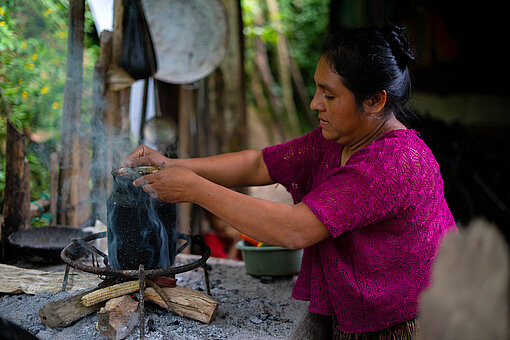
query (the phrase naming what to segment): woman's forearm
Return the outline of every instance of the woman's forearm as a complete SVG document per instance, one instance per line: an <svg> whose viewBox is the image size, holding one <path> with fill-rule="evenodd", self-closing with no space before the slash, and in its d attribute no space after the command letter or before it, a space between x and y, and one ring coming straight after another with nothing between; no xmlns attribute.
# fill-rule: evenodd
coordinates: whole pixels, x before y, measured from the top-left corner
<svg viewBox="0 0 510 340"><path fill-rule="evenodd" d="M176 164L187 167L202 177L220 185L228 187L236 187L260 185L264 185L272 183L262 157L262 151L258 150L245 150L245 151L223 154L215 156L200 158L180 159Z"/></svg>
<svg viewBox="0 0 510 340"><path fill-rule="evenodd" d="M267 244L293 249L300 249L316 243L330 236L326 228L305 204L289 205L277 202L273 202L257 198L237 192L211 182L202 178L195 186L192 202L203 207L242 233Z"/></svg>

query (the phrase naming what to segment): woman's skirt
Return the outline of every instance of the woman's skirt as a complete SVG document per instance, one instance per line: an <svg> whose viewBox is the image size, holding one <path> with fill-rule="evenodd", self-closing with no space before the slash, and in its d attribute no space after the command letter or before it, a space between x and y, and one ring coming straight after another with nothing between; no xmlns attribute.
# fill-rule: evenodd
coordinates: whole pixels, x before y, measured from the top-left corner
<svg viewBox="0 0 510 340"><path fill-rule="evenodd" d="M333 317L333 340L402 340L415 340L417 328L416 323L416 318L384 329L379 331L358 333L345 333L339 330L337 321L335 317Z"/></svg>

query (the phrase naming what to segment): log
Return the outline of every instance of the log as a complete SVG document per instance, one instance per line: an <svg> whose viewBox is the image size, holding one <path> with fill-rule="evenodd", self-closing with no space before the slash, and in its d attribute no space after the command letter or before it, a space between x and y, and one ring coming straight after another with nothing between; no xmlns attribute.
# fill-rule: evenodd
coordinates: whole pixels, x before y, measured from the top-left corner
<svg viewBox="0 0 510 340"><path fill-rule="evenodd" d="M127 295L126 295L109 300L104 307L101 308L98 313L98 318L96 328L99 332L111 339L125 339L127 336L138 323L139 319L139 316L137 312L138 304L134 299Z"/></svg>
<svg viewBox="0 0 510 340"><path fill-rule="evenodd" d="M144 295L146 300L156 304L182 317L190 318L207 324L214 320L218 307L218 303L205 294L199 291L183 287L161 287L161 289L165 294L169 303L168 308L165 302L155 290L151 287L145 289Z"/></svg>
<svg viewBox="0 0 510 340"><path fill-rule="evenodd" d="M61 291L64 274L61 272L53 272L31 269L26 269L4 264L0 264L0 293L11 294L18 294L22 293L29 294L36 294L43 291L57 293ZM77 292L98 284L101 282L97 275L87 273L73 272L69 274L67 289L68 292Z"/></svg>
<svg viewBox="0 0 510 340"><path fill-rule="evenodd" d="M103 306L99 304L87 307L82 304L81 301L82 296L96 289L97 288L91 288L84 291L76 293L73 295L59 300L47 302L39 311L39 315L41 319L42 323L52 328L58 328L65 327L82 318L96 311Z"/></svg>

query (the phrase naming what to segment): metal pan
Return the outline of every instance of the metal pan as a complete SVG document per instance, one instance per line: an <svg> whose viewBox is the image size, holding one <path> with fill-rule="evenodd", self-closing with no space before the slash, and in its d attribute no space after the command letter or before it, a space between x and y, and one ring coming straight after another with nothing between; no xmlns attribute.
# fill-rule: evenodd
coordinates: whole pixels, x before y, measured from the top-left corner
<svg viewBox="0 0 510 340"><path fill-rule="evenodd" d="M192 83L207 76L221 63L225 56L227 48L227 35L228 31L226 16L220 0L143 0L142 4L148 24L156 53L158 64L158 70L154 77L164 82L176 84L187 84Z"/></svg>
<svg viewBox="0 0 510 340"><path fill-rule="evenodd" d="M73 238L82 238L89 234L78 228L74 228L69 226L63 226L51 226L32 228L17 231L8 236L9 244L13 247L18 255L31 262L46 263L57 263L62 262L60 255L61 251L69 244L71 243ZM78 248L73 256L76 259L84 255L86 252L85 248Z"/></svg>

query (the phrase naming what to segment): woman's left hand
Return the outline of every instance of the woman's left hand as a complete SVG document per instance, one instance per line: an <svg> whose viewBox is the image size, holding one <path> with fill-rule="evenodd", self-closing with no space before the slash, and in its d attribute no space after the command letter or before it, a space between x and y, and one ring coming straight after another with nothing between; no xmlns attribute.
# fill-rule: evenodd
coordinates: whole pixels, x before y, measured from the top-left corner
<svg viewBox="0 0 510 340"><path fill-rule="evenodd" d="M189 202L193 201L195 187L198 181L201 177L188 168L177 166L170 166L170 167L157 171L137 179L132 183L136 186L142 186L143 190L148 193L151 197L170 203Z"/></svg>

